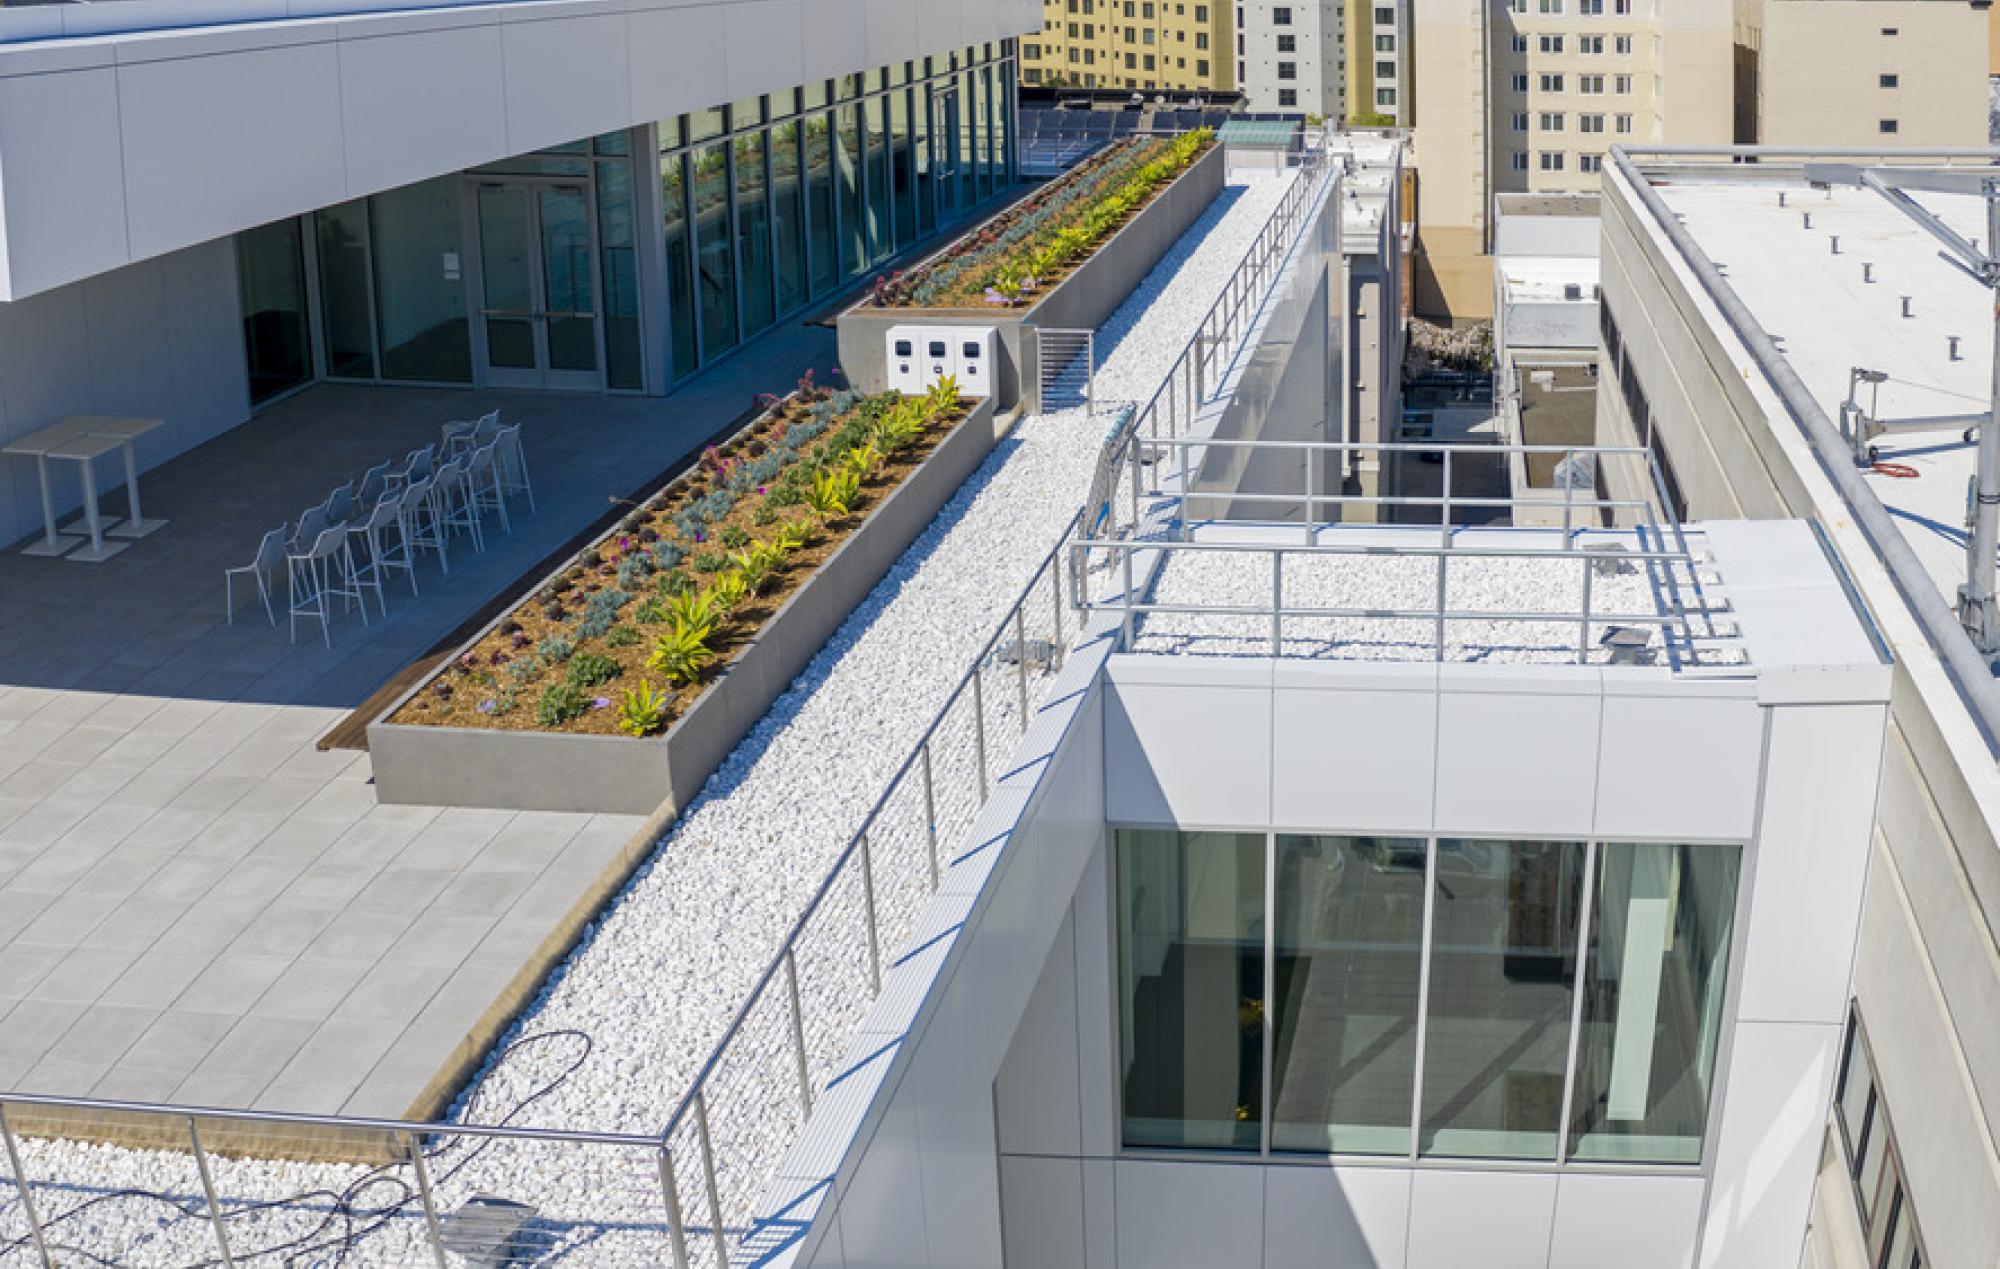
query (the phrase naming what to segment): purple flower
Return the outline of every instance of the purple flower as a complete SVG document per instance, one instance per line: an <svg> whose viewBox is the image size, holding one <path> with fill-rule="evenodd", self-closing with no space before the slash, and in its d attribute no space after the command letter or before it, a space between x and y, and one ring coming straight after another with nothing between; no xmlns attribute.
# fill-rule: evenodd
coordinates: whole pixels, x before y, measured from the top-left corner
<svg viewBox="0 0 2000 1269"><path fill-rule="evenodd" d="M758 495L765 495L767 491L767 486L760 485L757 488Z"/></svg>
<svg viewBox="0 0 2000 1269"><path fill-rule="evenodd" d="M619 540L619 546L621 551L630 549L632 541L630 537L621 537Z"/></svg>
<svg viewBox="0 0 2000 1269"><path fill-rule="evenodd" d="M700 543L705 542L705 532L697 530L695 534L695 539L696 543Z"/></svg>
<svg viewBox="0 0 2000 1269"><path fill-rule="evenodd" d="M602 710L610 707L612 701L606 697L599 697L594 699L593 704L593 709Z"/></svg>
<svg viewBox="0 0 2000 1269"><path fill-rule="evenodd" d="M497 707L497 701L489 698L481 701L477 707L478 711L483 714L489 714L495 711Z"/></svg>
<svg viewBox="0 0 2000 1269"><path fill-rule="evenodd" d="M1003 306L1009 304L1009 300L996 290L989 288L984 293L985 303Z"/></svg>

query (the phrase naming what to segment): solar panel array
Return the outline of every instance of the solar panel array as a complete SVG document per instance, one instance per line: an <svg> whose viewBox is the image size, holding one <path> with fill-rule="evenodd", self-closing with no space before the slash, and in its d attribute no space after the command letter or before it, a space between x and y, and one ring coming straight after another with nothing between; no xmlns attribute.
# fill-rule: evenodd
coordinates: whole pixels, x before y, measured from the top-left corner
<svg viewBox="0 0 2000 1269"><path fill-rule="evenodd" d="M1133 110L1080 110L1022 106L1018 111L1020 159L1024 173L1033 176L1058 174L1115 140L1139 134L1177 134L1205 127L1220 128L1235 116L1224 110L1177 109Z"/></svg>
<svg viewBox="0 0 2000 1269"><path fill-rule="evenodd" d="M1218 131L1218 139L1227 145L1246 148L1288 149L1294 144L1300 132L1300 124L1293 120L1238 117L1224 124Z"/></svg>

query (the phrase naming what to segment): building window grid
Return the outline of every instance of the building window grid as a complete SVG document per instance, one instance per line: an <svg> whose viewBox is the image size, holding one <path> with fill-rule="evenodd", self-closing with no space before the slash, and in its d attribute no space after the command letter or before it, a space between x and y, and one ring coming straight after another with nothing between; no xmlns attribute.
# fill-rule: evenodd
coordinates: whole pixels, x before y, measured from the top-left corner
<svg viewBox="0 0 2000 1269"><path fill-rule="evenodd" d="M1923 1269L1931 1263L1923 1247L1920 1224L1902 1175L1892 1119L1883 1101L1870 1045L1857 1011L1851 1007L1835 1093L1833 1117L1867 1244L1869 1269Z"/></svg>
<svg viewBox="0 0 2000 1269"><path fill-rule="evenodd" d="M1571 993L1561 1106L1552 1160L1509 1155L1444 1153L1425 1149L1425 1050L1432 1012L1428 1009L1438 915L1435 909L1440 852L1454 845L1507 846L1507 839L1439 835L1307 834L1255 830L1212 835L1264 841L1262 946L1268 999L1259 1003L1261 1066L1256 1145L1136 1145L1127 1141L1124 1074L1128 1042L1117 1016L1112 1019L1114 1066L1120 1073L1114 1094L1121 1152L1135 1157L1191 1151L1225 1158L1251 1156L1264 1163L1344 1157L1371 1161L1404 1160L1413 1165L1458 1168L1495 1163L1545 1162L1561 1170L1588 1170L1593 1164L1614 1163L1670 1173L1696 1172L1707 1163L1718 1123L1711 1088L1693 1160L1662 1162L1581 1157L1572 1139L1580 1083L1584 993L1599 954L1590 941L1605 855L1614 850L1654 847L1734 852L1733 894L1722 953L1723 999L1733 991L1742 914L1750 896L1742 866L1745 844L1733 841L1684 842L1596 839L1515 843L1573 848L1582 852L1570 968L1565 970ZM1421 917L1420 981L1414 999L1416 1034L1408 1149L1388 1153L1314 1150L1274 1146L1273 1027L1267 1008L1276 943L1278 848L1283 839L1316 837L1331 841L1370 842L1422 850L1426 894ZM1114 1010L1123 1010L1122 921L1118 909L1122 884L1119 840L1129 833L1182 833L1174 826L1120 824L1112 831L1112 884L1108 887L1113 941ZM1892 1266L1871 1265L1870 1269L1928 1269L1927 1259Z"/></svg>

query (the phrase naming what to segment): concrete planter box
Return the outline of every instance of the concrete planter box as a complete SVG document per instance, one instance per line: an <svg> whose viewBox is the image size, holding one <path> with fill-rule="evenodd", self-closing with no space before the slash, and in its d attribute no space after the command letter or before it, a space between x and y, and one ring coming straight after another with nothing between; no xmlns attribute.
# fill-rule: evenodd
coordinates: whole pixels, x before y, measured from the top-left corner
<svg viewBox="0 0 2000 1269"><path fill-rule="evenodd" d="M388 707L367 729L378 802L387 803L637 814L684 807L723 761L988 454L997 440L995 402L982 400L929 457L884 498L724 668L694 704L661 736L647 738L397 724L385 721L430 682L419 683ZM510 615L504 612L453 655L452 662Z"/></svg>
<svg viewBox="0 0 2000 1269"><path fill-rule="evenodd" d="M1157 195L1073 273L1026 308L879 308L861 302L837 318L841 367L850 384L870 394L887 390L886 337L892 326L997 327L999 347L993 388L1002 411L1024 403L1028 413L1040 412L1038 365L1033 327L1053 329L1096 329L1114 312L1219 195L1226 181L1225 147L1217 143Z"/></svg>

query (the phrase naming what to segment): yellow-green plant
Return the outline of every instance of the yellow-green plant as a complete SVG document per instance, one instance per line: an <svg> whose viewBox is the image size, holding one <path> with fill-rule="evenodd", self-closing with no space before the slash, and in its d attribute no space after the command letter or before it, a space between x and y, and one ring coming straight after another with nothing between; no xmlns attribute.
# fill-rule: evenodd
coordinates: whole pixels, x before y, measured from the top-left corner
<svg viewBox="0 0 2000 1269"><path fill-rule="evenodd" d="M857 479L864 479L878 468L882 458L880 447L872 440L861 445L850 448L843 457L844 465L856 475Z"/></svg>
<svg viewBox="0 0 2000 1269"><path fill-rule="evenodd" d="M618 726L621 731L635 737L643 737L657 731L662 724L670 698L666 692L655 688L651 683L643 682L635 689L627 689L622 693L619 708Z"/></svg>
<svg viewBox="0 0 2000 1269"><path fill-rule="evenodd" d="M814 512L824 518L839 518L847 515L859 491L860 479L857 473L843 465L826 469L814 475L812 487L807 496L808 504Z"/></svg>
<svg viewBox="0 0 2000 1269"><path fill-rule="evenodd" d="M671 683L690 684L698 680L706 667L714 658L714 653L707 644L709 626L693 626L676 619L673 628L659 637L648 660L648 667L663 674Z"/></svg>
<svg viewBox="0 0 2000 1269"><path fill-rule="evenodd" d="M925 406L930 414L935 415L948 410L955 406L960 396L960 388L955 375L945 375L929 389L925 399Z"/></svg>
<svg viewBox="0 0 2000 1269"><path fill-rule="evenodd" d="M761 540L752 543L749 547L731 557L737 573L742 577L749 592L760 595L768 587L784 554L772 540Z"/></svg>
<svg viewBox="0 0 2000 1269"><path fill-rule="evenodd" d="M748 582L740 570L732 568L718 574L709 588L709 593L718 609L726 611L736 608L749 595L750 589Z"/></svg>
<svg viewBox="0 0 2000 1269"><path fill-rule="evenodd" d="M666 616L675 625L700 630L703 638L707 637L719 615L713 596L707 591L687 590L672 596L666 601Z"/></svg>
<svg viewBox="0 0 2000 1269"><path fill-rule="evenodd" d="M806 520L790 520L781 524L773 541L780 552L788 554L804 548L811 541L812 525Z"/></svg>
<svg viewBox="0 0 2000 1269"><path fill-rule="evenodd" d="M885 451L893 453L907 448L921 436L925 420L925 402L903 397L886 409L875 424L874 435L876 442Z"/></svg>

